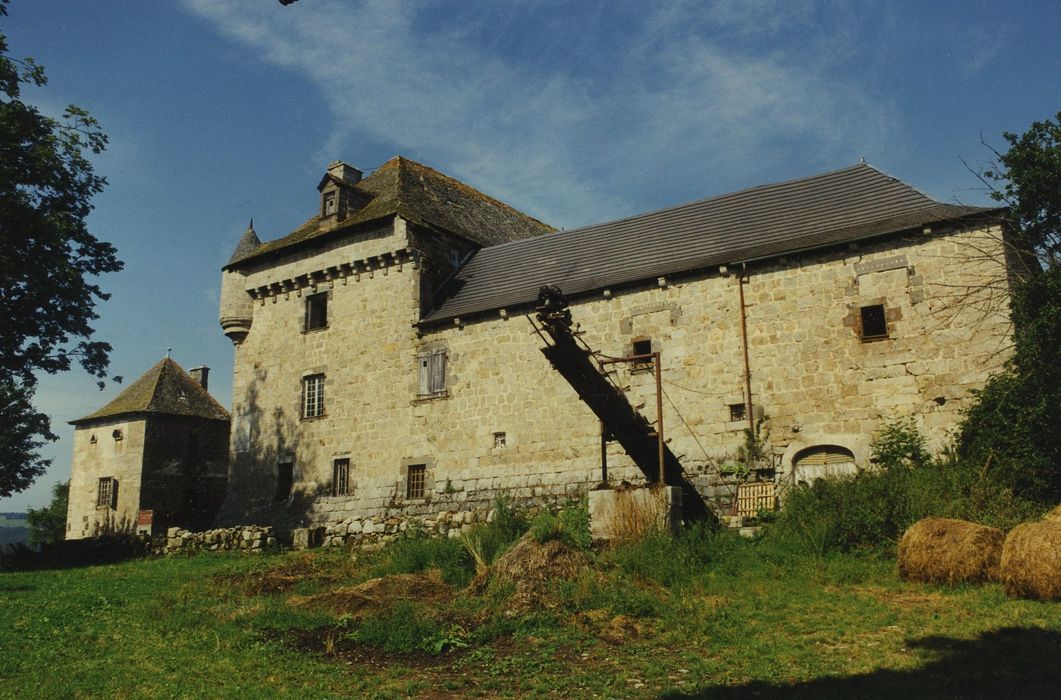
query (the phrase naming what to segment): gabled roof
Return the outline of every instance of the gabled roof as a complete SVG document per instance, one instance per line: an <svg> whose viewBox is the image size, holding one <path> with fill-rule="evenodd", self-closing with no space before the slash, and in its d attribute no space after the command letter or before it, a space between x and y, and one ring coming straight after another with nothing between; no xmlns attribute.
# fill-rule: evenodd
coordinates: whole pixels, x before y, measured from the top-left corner
<svg viewBox="0 0 1061 700"><path fill-rule="evenodd" d="M444 229L483 246L489 246L552 232L553 228L475 189L420 163L398 156L388 161L359 182L348 187L366 196L367 203L340 221L314 216L297 229L282 238L259 245L252 252L241 257L233 256L227 267L348 230L359 225L398 215L413 223Z"/></svg>
<svg viewBox="0 0 1061 700"><path fill-rule="evenodd" d="M423 321L437 321L535 302L541 285L557 285L568 296L665 275L774 256L896 232L998 209L940 203L865 163L807 178L762 186L607 223L488 248L476 252L449 287L449 293Z"/></svg>
<svg viewBox="0 0 1061 700"><path fill-rule="evenodd" d="M168 357L161 360L102 408L82 418L70 422L75 426L132 414L156 414L195 417L211 420L229 420L229 414L206 390L174 361Z"/></svg>

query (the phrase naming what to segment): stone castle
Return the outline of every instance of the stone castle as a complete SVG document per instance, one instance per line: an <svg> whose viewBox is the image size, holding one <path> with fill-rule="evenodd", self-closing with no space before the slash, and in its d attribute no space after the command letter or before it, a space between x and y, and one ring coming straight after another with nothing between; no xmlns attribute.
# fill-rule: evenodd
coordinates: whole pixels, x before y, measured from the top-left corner
<svg viewBox="0 0 1061 700"><path fill-rule="evenodd" d="M871 437L890 419L911 416L936 448L945 443L969 397L1005 359L1010 329L1006 300L1007 248L998 210L937 202L867 164L727 195L562 233L426 166L398 157L366 177L349 165L333 163L318 185L317 213L288 236L263 244L249 228L223 272L220 324L236 348L228 497L219 519L227 523L322 524L484 509L501 492L520 499L561 500L583 493L600 482L603 450L611 480L644 481L644 476L615 441L602 442L602 423L542 354L543 341L530 321L541 286L554 285L567 295L578 338L600 358L660 354L660 393L645 361L613 365L612 374L633 407L652 423L661 404L667 447L704 499L724 510L732 506L734 479L785 485L868 468Z"/></svg>
<svg viewBox="0 0 1061 700"><path fill-rule="evenodd" d="M571 499L599 485L605 460L608 480L642 483L654 476L630 457L613 431L587 406L585 390L568 382L542 352L549 341L533 319L542 286L556 287L566 296L574 337L592 361L636 357L603 370L692 486L718 513L733 511L741 482L759 484L771 498L784 487L869 468L871 437L890 420L911 417L936 449L945 444L970 396L1006 358L1010 339L1007 286L1011 267L999 209L940 203L864 163L812 177L769 185L563 233L426 166L398 156L368 175L340 162L330 165L317 187L314 216L288 236L262 243L251 226L222 272L220 322L235 351L226 497L213 518L218 525L261 524L286 529L324 524L332 537L393 530L410 518L445 530L484 515L497 495L539 503ZM87 505L107 467L79 468L87 434L75 439L75 482Z"/></svg>

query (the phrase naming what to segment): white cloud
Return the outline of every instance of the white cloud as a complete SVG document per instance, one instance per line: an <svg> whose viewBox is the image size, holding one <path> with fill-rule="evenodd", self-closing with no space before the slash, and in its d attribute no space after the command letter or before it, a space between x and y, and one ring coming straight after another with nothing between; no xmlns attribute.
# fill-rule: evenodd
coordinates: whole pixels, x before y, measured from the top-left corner
<svg viewBox="0 0 1061 700"><path fill-rule="evenodd" d="M703 196L742 182L741 171L761 178L763 158L797 158L806 163L796 174L849 163L887 137L890 119L856 83L837 79L835 65L853 51L840 32L814 26L815 3L752 2L676 3L656 10L653 4L620 6L630 16L621 46L600 46L610 60L608 74L581 74L577 65L514 58L500 50L504 40L483 41L483 21L470 9L468 22L447 21L445 28L431 27L424 15L438 6L418 1L306 2L288 7L265 7L257 0L185 0L186 6L228 36L254 49L265 60L303 74L319 87L332 112L334 130L317 159L337 158L359 137L392 144L398 152L436 166L554 224L569 227L644 210L644 186L669 176L703 182ZM546 52L563 49L544 32L543 27L525 26ZM592 54L595 36L583 36Z"/></svg>

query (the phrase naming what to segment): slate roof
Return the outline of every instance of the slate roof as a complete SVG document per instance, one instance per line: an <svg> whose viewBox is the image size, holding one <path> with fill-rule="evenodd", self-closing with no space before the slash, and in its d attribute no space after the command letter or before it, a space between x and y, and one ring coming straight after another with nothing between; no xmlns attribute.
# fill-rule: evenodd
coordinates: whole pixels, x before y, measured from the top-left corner
<svg viewBox="0 0 1061 700"><path fill-rule="evenodd" d="M297 229L282 238L261 244L239 256L244 240L226 267L252 260L317 239L341 233L365 223L376 221L396 214L413 223L445 229L483 246L489 246L553 232L553 228L471 187L420 163L398 156L388 161L352 187L370 199L366 204L340 221L314 216Z"/></svg>
<svg viewBox="0 0 1061 700"><path fill-rule="evenodd" d="M229 420L229 413L197 382L174 361L167 357L160 361L103 407L91 414L70 422L75 426L132 414L157 414L194 417L212 420Z"/></svg>
<svg viewBox="0 0 1061 700"><path fill-rule="evenodd" d="M253 227L253 220L251 220L248 228L243 235L226 266L230 266L238 262L255 254L262 244Z"/></svg>
<svg viewBox="0 0 1061 700"><path fill-rule="evenodd" d="M568 296L672 274L779 255L900 231L998 209L940 203L863 162L854 166L814 176L754 188L619 220L479 250L458 274L444 298L422 322L440 321L535 302L541 285L557 285Z"/></svg>

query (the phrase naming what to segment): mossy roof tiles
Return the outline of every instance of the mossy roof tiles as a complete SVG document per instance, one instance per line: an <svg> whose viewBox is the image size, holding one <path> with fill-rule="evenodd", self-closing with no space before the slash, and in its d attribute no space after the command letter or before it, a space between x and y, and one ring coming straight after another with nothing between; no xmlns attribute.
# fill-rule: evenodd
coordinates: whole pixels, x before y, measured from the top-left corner
<svg viewBox="0 0 1061 700"><path fill-rule="evenodd" d="M71 422L75 426L128 415L154 414L195 417L211 420L229 420L229 413L194 379L174 361L168 357L161 360L99 410Z"/></svg>
<svg viewBox="0 0 1061 700"><path fill-rule="evenodd" d="M388 161L352 187L368 199L366 203L340 221L315 216L284 237L258 245L249 251L242 242L226 267L244 263L316 240L345 232L360 225L397 215L413 223L443 229L486 247L552 232L553 228L463 183L422 164L399 156Z"/></svg>

